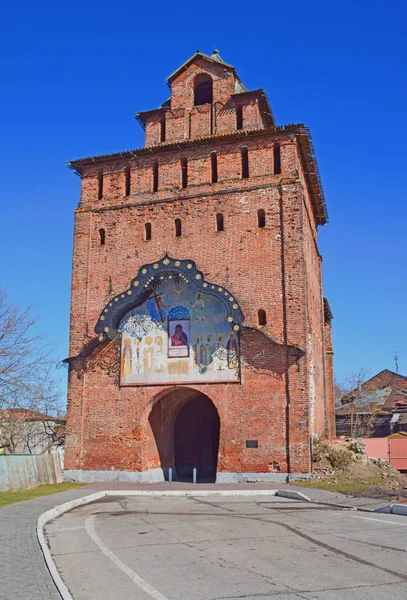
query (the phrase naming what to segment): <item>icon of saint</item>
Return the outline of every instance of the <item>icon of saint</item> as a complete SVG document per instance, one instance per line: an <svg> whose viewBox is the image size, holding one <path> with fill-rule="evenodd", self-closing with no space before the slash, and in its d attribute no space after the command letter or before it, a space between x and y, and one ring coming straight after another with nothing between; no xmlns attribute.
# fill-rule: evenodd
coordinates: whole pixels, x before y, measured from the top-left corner
<svg viewBox="0 0 407 600"><path fill-rule="evenodd" d="M192 309L193 317L196 320L200 320L204 321L205 319L204 311L205 307L205 302L201 293L197 293L195 297L195 301L190 303L192 305Z"/></svg>
<svg viewBox="0 0 407 600"><path fill-rule="evenodd" d="M122 359L123 361L122 372L124 375L133 373L132 372L132 356L131 341L129 338L125 338L123 344Z"/></svg>
<svg viewBox="0 0 407 600"><path fill-rule="evenodd" d="M226 347L227 353L227 360L229 369L236 368L236 363L238 355L238 348L234 333L230 332L228 338Z"/></svg>
<svg viewBox="0 0 407 600"><path fill-rule="evenodd" d="M156 372L160 372L164 371L165 361L165 359L163 351L163 339L161 336L157 336L154 341L155 341L155 370Z"/></svg>
<svg viewBox="0 0 407 600"><path fill-rule="evenodd" d="M178 324L175 327L173 335L171 337L171 345L174 346L186 346L188 343L187 335L186 334L183 330L182 325Z"/></svg>
<svg viewBox="0 0 407 600"><path fill-rule="evenodd" d="M144 354L144 367L145 371L149 372L149 371L153 370L154 364L154 353L153 344L152 346L153 341L151 337L147 336L145 339Z"/></svg>

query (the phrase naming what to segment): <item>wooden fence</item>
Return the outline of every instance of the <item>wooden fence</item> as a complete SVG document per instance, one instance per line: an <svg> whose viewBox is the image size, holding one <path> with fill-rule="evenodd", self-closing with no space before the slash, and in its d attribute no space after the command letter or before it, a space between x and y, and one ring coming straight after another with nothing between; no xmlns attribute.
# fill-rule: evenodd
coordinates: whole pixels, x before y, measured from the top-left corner
<svg viewBox="0 0 407 600"><path fill-rule="evenodd" d="M62 472L59 454L53 452L52 454L32 455L0 455L0 492L23 490L40 485L58 483L62 483Z"/></svg>
<svg viewBox="0 0 407 600"><path fill-rule="evenodd" d="M407 438L390 438L384 437L382 438L362 438L363 442L365 443L367 456L377 458L381 458L392 463L395 468L401 471L407 471Z"/></svg>

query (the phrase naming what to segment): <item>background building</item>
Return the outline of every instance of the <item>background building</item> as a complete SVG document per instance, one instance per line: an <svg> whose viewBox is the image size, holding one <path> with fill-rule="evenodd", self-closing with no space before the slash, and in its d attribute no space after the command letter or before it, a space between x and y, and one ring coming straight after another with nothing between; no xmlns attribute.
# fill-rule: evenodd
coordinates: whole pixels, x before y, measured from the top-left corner
<svg viewBox="0 0 407 600"><path fill-rule="evenodd" d="M359 381L357 387L341 397L340 404L335 410L336 432L337 436L354 437L382 437L407 430L407 377L386 369L385 369L364 381Z"/></svg>
<svg viewBox="0 0 407 600"><path fill-rule="evenodd" d="M8 408L0 410L0 454L39 454L56 452L60 454L61 460L63 463L63 458L65 434L65 418L50 416L32 410L21 408Z"/></svg>
<svg viewBox="0 0 407 600"><path fill-rule="evenodd" d="M136 115L145 130L145 148L78 160L69 163L82 179L81 200L75 214L66 460L67 475L79 480L125 479L139 481L161 480L172 466L179 477L188 477L195 465L200 477L224 481L249 480L281 480L305 476L310 470L310 435L334 437L334 404L330 307L323 298L320 254L317 243L317 228L328 220L309 133L302 124L277 127L264 90L247 91L232 65L226 64L216 51L210 56L198 52L168 78L171 95L159 108Z"/></svg>

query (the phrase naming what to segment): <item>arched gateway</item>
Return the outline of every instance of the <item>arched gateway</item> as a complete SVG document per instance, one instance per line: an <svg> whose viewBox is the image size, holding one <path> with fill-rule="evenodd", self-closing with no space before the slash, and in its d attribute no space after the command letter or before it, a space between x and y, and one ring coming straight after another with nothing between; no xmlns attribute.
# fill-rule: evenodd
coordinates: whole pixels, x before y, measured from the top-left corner
<svg viewBox="0 0 407 600"><path fill-rule="evenodd" d="M167 479L171 467L174 479L190 481L192 477L193 467L197 469L198 481L205 482L216 481L220 428L220 421L217 409L209 397L201 392L190 388L175 388L166 393L157 400L150 411L147 428L146 459L151 466L161 466L163 478Z"/></svg>

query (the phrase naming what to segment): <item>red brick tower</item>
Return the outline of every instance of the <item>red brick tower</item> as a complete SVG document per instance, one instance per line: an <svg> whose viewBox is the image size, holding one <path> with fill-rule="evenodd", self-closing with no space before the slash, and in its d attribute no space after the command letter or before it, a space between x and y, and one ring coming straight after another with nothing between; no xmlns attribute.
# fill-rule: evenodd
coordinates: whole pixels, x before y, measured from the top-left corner
<svg viewBox="0 0 407 600"><path fill-rule="evenodd" d="M161 107L136 115L145 130L145 148L73 161L70 165L82 178L81 198L75 217L72 289L67 438L65 464L68 475L83 481L108 480L156 481L166 478L171 467L175 478L190 477L195 466L200 480L235 481L266 481L302 478L310 472L310 435L332 436L334 401L330 309L322 293L321 259L317 244L317 227L328 220L309 133L302 124L277 127L264 91L245 89L233 66L225 63L216 51L210 56L198 52L168 78L172 96Z"/></svg>

